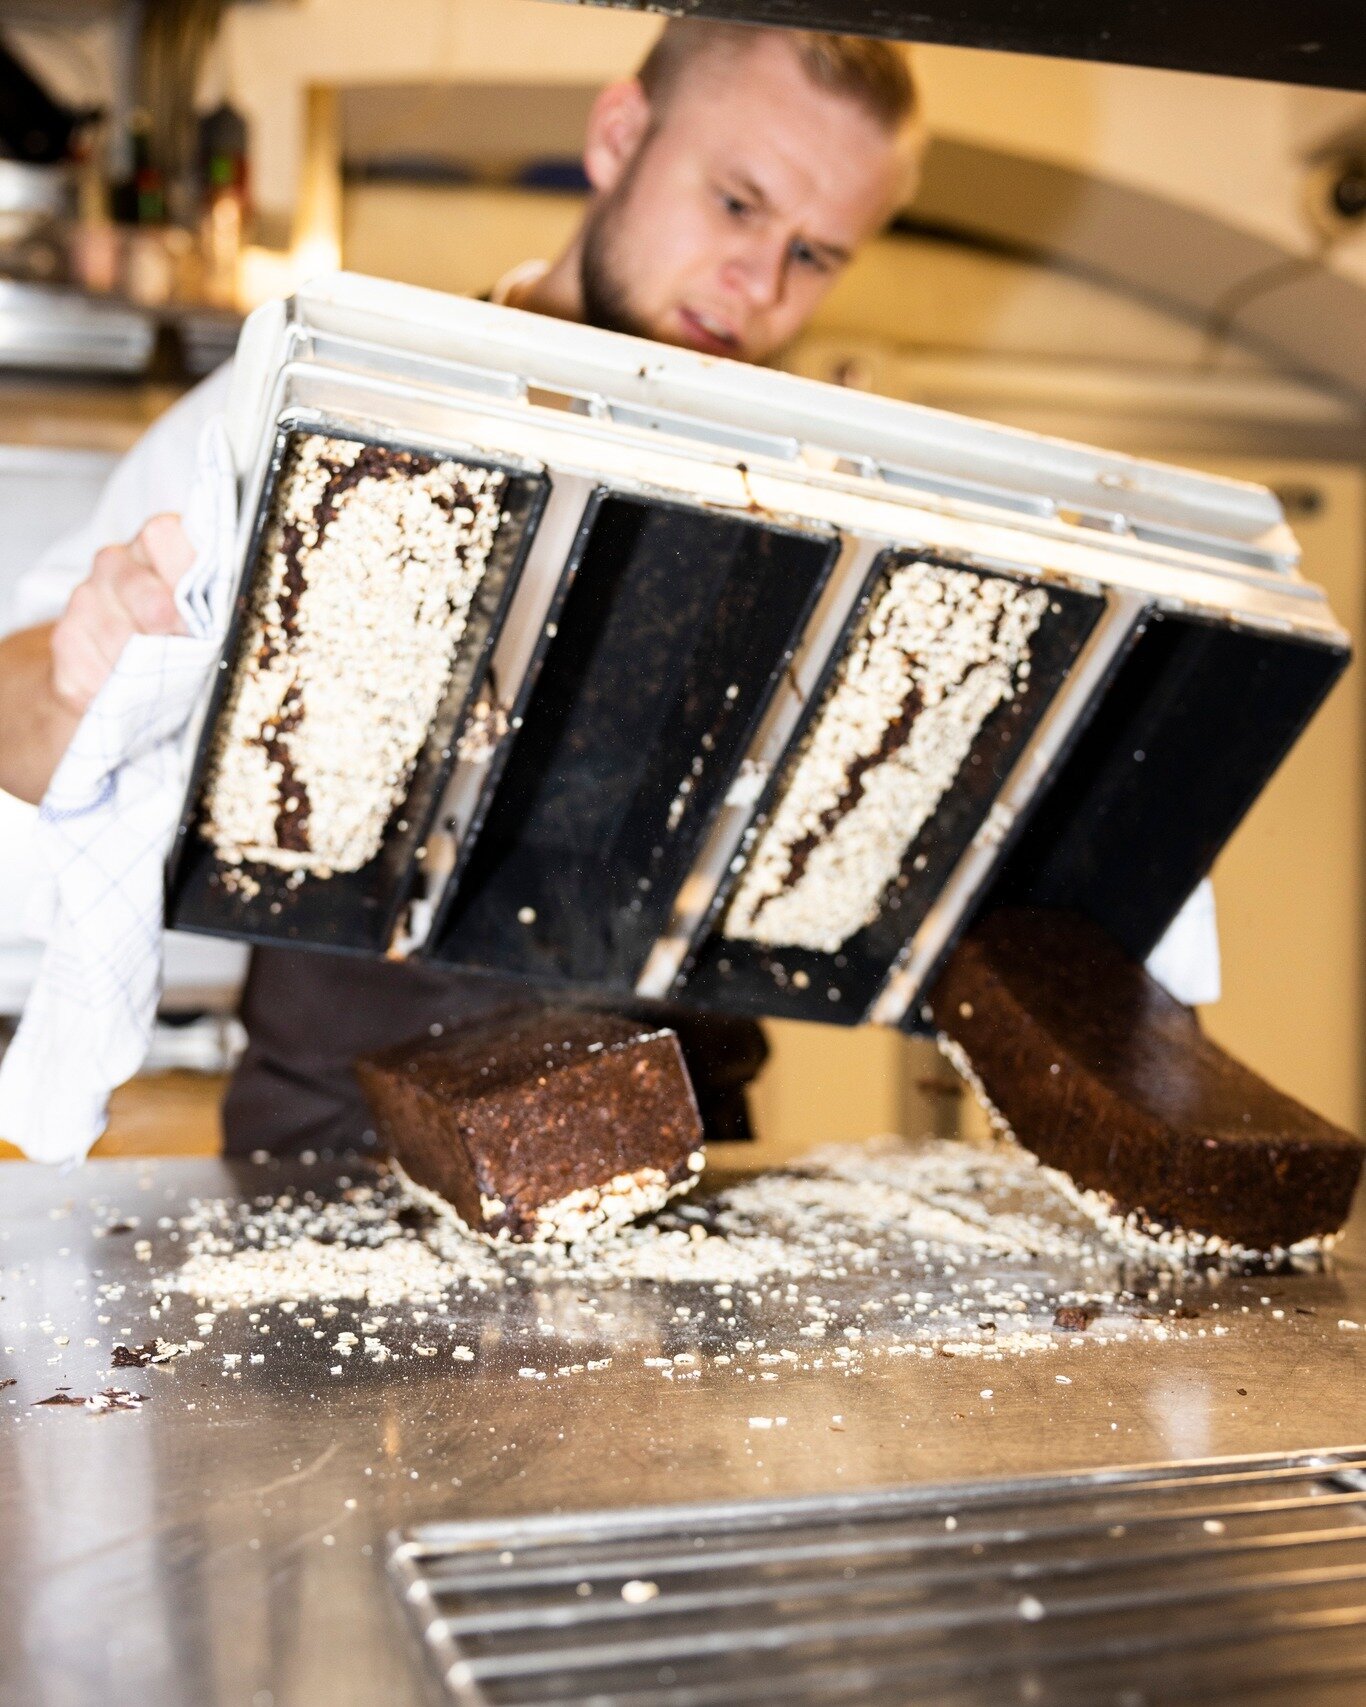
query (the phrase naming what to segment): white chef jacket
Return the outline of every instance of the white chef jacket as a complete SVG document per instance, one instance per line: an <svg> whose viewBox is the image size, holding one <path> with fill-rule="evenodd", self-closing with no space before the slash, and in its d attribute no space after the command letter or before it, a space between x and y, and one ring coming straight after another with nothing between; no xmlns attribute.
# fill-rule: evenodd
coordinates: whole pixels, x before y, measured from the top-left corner
<svg viewBox="0 0 1366 1707"><path fill-rule="evenodd" d="M154 514L181 511L194 478L196 450L202 427L210 416L226 407L232 365L226 363L180 399L157 420L116 466L87 522L56 542L17 583L11 607L11 628L20 629L59 618L74 588L89 575L95 553L106 545L131 541ZM1219 950L1212 889L1207 879L1196 889L1149 959L1149 970L1180 1000L1193 1004L1217 1001L1220 991ZM510 275L492 293L495 300L505 295Z"/></svg>

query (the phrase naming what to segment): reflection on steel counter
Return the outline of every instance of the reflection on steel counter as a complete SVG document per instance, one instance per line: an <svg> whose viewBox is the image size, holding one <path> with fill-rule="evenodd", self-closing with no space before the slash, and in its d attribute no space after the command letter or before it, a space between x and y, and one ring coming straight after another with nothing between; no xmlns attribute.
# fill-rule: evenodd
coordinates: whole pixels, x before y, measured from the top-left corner
<svg viewBox="0 0 1366 1707"><path fill-rule="evenodd" d="M1188 1588L1183 1606L1161 1605L1158 1639L1175 1644L1202 1625L1239 1683L1241 1654L1216 1643L1231 1628L1271 1678L1280 1653L1304 1660L1308 1678L1269 1700L1313 1707L1313 1665L1343 1664L1345 1593L1360 1590L1361 1485L1328 1488L1360 1441L1366 1356L1366 1277L1358 1231L1327 1263L1275 1272L1195 1274L1100 1235L1018 1150L999 1159L952 1144L918 1157L852 1155L732 1187L720 1236L688 1214L609 1249L591 1275L524 1250L502 1258L464 1238L441 1258L414 1217L365 1164L101 1163L74 1175L10 1162L0 1200L0 1349L0 1449L11 1468L0 1499L5 1683L17 1702L50 1700L75 1675L85 1695L148 1707L271 1695L278 1707L345 1699L416 1707L424 1685L382 1579L388 1533L438 1521L501 1525L533 1518L500 1552L557 1534L556 1512L832 1497L860 1517L891 1488L916 1546L907 1570L971 1571L976 1608L1016 1614L967 1627L982 1668L1076 1646L1087 1602L1121 1586L1129 1608L1086 1616L1093 1629L1143 1632L1132 1594L1144 1569L1157 1596ZM547 1595L645 1615L625 1628L666 1634L680 1580L635 1560L625 1576L594 1575L586 1536ZM1064 1487L1042 1510L1055 1538L987 1545L1015 1490L988 1485L975 1506L961 1483L1102 1470L1073 1505ZM1132 1467L1276 1452L1286 1463L1178 1469L1165 1492ZM113 1386L145 1397L134 1411L38 1406L56 1392L91 1399ZM739 1601L709 1627L791 1628ZM1312 1603L1320 1624L1308 1642L1265 1628ZM137 1356L154 1341L186 1349L166 1360L113 1368L115 1343ZM612 1625L586 1618L560 1625L560 1640ZM621 1586L654 1581L658 1598L622 1601ZM752 1657L745 1676L758 1684L784 1673ZM1036 1573L1003 1591L1012 1557ZM1246 1601L1226 1595L1235 1566L1248 1582ZM1154 1658L1148 1688L1180 1676ZM986 1670L988 1700L1011 1672ZM1019 1610L1027 1595L1047 1610L1037 1621ZM699 1529L710 1564L718 1530Z"/></svg>

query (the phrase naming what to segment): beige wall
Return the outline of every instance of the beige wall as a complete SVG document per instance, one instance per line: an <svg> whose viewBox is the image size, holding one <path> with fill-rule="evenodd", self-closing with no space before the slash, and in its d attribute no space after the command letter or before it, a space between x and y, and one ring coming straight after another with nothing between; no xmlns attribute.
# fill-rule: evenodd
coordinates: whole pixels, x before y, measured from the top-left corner
<svg viewBox="0 0 1366 1707"><path fill-rule="evenodd" d="M255 192L266 211L279 215L291 210L303 145L301 90L311 83L352 84L476 80L553 84L600 83L633 68L658 30L658 20L644 15L542 4L540 0L387 0L378 11L373 0L297 0L294 4L234 8L225 19L221 54L210 74L246 111L252 123Z"/></svg>
<svg viewBox="0 0 1366 1707"><path fill-rule="evenodd" d="M343 264L351 270L456 293L481 294L506 270L529 257L550 257L569 238L581 214L578 197L483 188L455 188L385 183L348 185L343 200Z"/></svg>
<svg viewBox="0 0 1366 1707"><path fill-rule="evenodd" d="M782 1021L765 1022L771 1058L751 1096L751 1112L758 1142L745 1153L725 1154L722 1165L765 1166L795 1158L821 1145L898 1132L910 1136L950 1135L958 1129L962 1101L960 1085L931 1042L872 1027L856 1029Z"/></svg>
<svg viewBox="0 0 1366 1707"><path fill-rule="evenodd" d="M856 1029L791 1022L766 1022L771 1059L751 1099L753 1118L760 1141L751 1159L770 1163L802 1153L822 1143L852 1140L901 1129L902 1040L896 1034L870 1027Z"/></svg>

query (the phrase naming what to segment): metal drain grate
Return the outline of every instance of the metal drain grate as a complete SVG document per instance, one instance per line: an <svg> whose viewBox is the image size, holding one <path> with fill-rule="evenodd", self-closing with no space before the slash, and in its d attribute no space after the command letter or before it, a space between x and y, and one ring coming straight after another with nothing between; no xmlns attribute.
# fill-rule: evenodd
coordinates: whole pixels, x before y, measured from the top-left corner
<svg viewBox="0 0 1366 1707"><path fill-rule="evenodd" d="M488 1707L549 1703L620 1707L742 1707L742 1703L1035 1704L1283 1703L1311 1707L1366 1702L1366 1447L841 1496L597 1512L496 1522L423 1524L393 1536L390 1572L453 1701Z"/></svg>

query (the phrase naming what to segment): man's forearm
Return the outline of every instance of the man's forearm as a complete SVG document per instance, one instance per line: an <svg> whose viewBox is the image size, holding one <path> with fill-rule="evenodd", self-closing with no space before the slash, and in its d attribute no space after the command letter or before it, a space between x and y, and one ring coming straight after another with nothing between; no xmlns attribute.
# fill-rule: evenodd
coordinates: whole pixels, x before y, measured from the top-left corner
<svg viewBox="0 0 1366 1707"><path fill-rule="evenodd" d="M33 804L40 801L80 719L58 698L53 681L51 645L52 624L15 633L0 640L0 788Z"/></svg>

